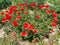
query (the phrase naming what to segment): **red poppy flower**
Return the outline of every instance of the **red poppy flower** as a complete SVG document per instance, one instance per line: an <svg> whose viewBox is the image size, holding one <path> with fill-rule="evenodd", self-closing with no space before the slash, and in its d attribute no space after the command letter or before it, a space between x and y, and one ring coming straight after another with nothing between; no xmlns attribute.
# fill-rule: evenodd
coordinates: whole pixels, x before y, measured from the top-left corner
<svg viewBox="0 0 60 45"><path fill-rule="evenodd" d="M26 5L26 9L28 9L28 7L30 6Z"/></svg>
<svg viewBox="0 0 60 45"><path fill-rule="evenodd" d="M6 10L6 14L10 13L9 12L9 10Z"/></svg>
<svg viewBox="0 0 60 45"><path fill-rule="evenodd" d="M24 22L24 29L28 29L30 25L27 21L25 24Z"/></svg>
<svg viewBox="0 0 60 45"><path fill-rule="evenodd" d="M13 32L12 35L13 36L15 37L16 36L16 32Z"/></svg>
<svg viewBox="0 0 60 45"><path fill-rule="evenodd" d="M2 18L2 23L3 23L7 22L6 18Z"/></svg>
<svg viewBox="0 0 60 45"><path fill-rule="evenodd" d="M18 6L24 6L26 4L18 4Z"/></svg>
<svg viewBox="0 0 60 45"><path fill-rule="evenodd" d="M57 17L59 15L55 13L52 14L53 17Z"/></svg>
<svg viewBox="0 0 60 45"><path fill-rule="evenodd" d="M8 12L8 14L11 14L11 16L14 12L11 8Z"/></svg>
<svg viewBox="0 0 60 45"><path fill-rule="evenodd" d="M12 24L14 26L18 26L20 24L16 21L13 21Z"/></svg>
<svg viewBox="0 0 60 45"><path fill-rule="evenodd" d="M11 19L13 17L8 14L6 14L6 19L7 21Z"/></svg>
<svg viewBox="0 0 60 45"><path fill-rule="evenodd" d="M56 12L54 11L56 10L51 10L52 13Z"/></svg>
<svg viewBox="0 0 60 45"><path fill-rule="evenodd" d="M18 7L16 6L10 6L10 10L13 10L14 12L17 11Z"/></svg>
<svg viewBox="0 0 60 45"><path fill-rule="evenodd" d="M44 5L39 5L40 10L41 9L45 8Z"/></svg>
<svg viewBox="0 0 60 45"><path fill-rule="evenodd" d="M17 11L17 14L21 14L21 12L19 11Z"/></svg>
<svg viewBox="0 0 60 45"><path fill-rule="evenodd" d="M50 45L53 45L53 43L50 43Z"/></svg>
<svg viewBox="0 0 60 45"><path fill-rule="evenodd" d="M17 16L16 19L19 20L23 18L21 16Z"/></svg>
<svg viewBox="0 0 60 45"><path fill-rule="evenodd" d="M47 45L47 43L42 44L45 45Z"/></svg>
<svg viewBox="0 0 60 45"><path fill-rule="evenodd" d="M51 26L56 26L57 25L54 21L53 23L52 21Z"/></svg>
<svg viewBox="0 0 60 45"><path fill-rule="evenodd" d="M27 32L22 32L21 35L22 37L26 37L27 36Z"/></svg>
<svg viewBox="0 0 60 45"><path fill-rule="evenodd" d="M24 9L22 6L21 10L23 11Z"/></svg>
<svg viewBox="0 0 60 45"><path fill-rule="evenodd" d="M34 2L29 5L33 8L37 7L36 6L36 2L35 4Z"/></svg>
<svg viewBox="0 0 60 45"><path fill-rule="evenodd" d="M39 19L40 17L40 15L36 15L36 18Z"/></svg>
<svg viewBox="0 0 60 45"><path fill-rule="evenodd" d="M34 34L38 33L38 30L34 30Z"/></svg>
<svg viewBox="0 0 60 45"><path fill-rule="evenodd" d="M50 7L49 5L45 5L45 7L46 9Z"/></svg>
<svg viewBox="0 0 60 45"><path fill-rule="evenodd" d="M58 22L59 21L57 17L54 17L53 21L56 22Z"/></svg>
<svg viewBox="0 0 60 45"><path fill-rule="evenodd" d="M14 7L12 5L8 8L12 9Z"/></svg>
<svg viewBox="0 0 60 45"><path fill-rule="evenodd" d="M33 30L34 29L34 25L30 24L29 29L29 30Z"/></svg>
<svg viewBox="0 0 60 45"><path fill-rule="evenodd" d="M30 12L24 12L24 14L28 14Z"/></svg>
<svg viewBox="0 0 60 45"><path fill-rule="evenodd" d="M52 12L50 10L46 10L46 13L49 14Z"/></svg>
<svg viewBox="0 0 60 45"><path fill-rule="evenodd" d="M50 33L53 33L54 31L55 30L50 30Z"/></svg>
<svg viewBox="0 0 60 45"><path fill-rule="evenodd" d="M4 12L0 12L1 16L2 15L6 14Z"/></svg>

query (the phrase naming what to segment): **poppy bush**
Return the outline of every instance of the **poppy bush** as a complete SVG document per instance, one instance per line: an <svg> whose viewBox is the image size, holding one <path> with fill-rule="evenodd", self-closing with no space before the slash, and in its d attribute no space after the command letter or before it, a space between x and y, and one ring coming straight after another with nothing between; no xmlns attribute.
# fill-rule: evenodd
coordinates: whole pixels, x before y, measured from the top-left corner
<svg viewBox="0 0 60 45"><path fill-rule="evenodd" d="M43 37L45 37L47 33L51 33L54 31L50 28L48 27L55 27L59 24L56 24L59 22L58 18L59 14L57 14L55 10L51 9L51 6L48 5L38 4L34 2L33 2L29 4L25 3L16 5L11 5L8 10L4 11L5 12L0 12L0 21L1 27L4 27L4 25L6 29L4 31L6 32L7 36L10 35L12 35L12 37L17 37L22 40L26 40L31 41L35 39L36 38L39 40L43 39ZM10 28L7 28L8 27ZM10 29L11 29L11 30L10 31Z"/></svg>

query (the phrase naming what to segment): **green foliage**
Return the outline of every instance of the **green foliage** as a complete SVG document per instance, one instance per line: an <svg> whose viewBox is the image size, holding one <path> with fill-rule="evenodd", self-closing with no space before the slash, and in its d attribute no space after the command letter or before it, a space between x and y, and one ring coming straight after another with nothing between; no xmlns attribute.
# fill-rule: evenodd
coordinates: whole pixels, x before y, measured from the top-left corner
<svg viewBox="0 0 60 45"><path fill-rule="evenodd" d="M44 0L17 0L19 1L15 0L11 0L11 3L12 1L13 5L16 5L20 3L30 3L35 2L41 4L45 3L44 2ZM14 2L14 3L13 4L13 2Z"/></svg>
<svg viewBox="0 0 60 45"><path fill-rule="evenodd" d="M0 0L0 3L4 2L2 1L4 0Z"/></svg>
<svg viewBox="0 0 60 45"><path fill-rule="evenodd" d="M23 2L32 3L32 2L36 2L42 4L44 3L44 0L28 0L30 1L26 0L23 0Z"/></svg>
<svg viewBox="0 0 60 45"><path fill-rule="evenodd" d="M2 9L6 8L10 5L12 4L10 0L0 0L0 9Z"/></svg>

